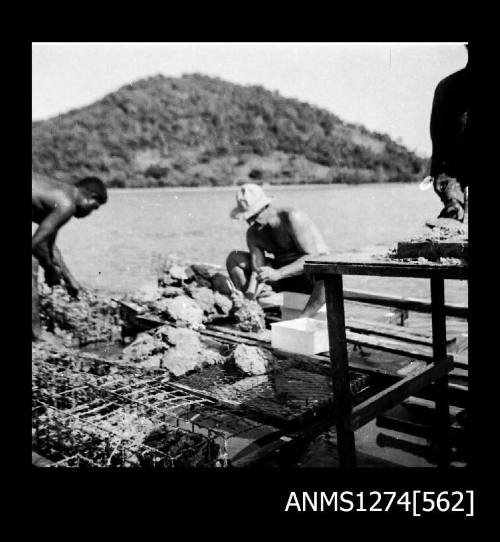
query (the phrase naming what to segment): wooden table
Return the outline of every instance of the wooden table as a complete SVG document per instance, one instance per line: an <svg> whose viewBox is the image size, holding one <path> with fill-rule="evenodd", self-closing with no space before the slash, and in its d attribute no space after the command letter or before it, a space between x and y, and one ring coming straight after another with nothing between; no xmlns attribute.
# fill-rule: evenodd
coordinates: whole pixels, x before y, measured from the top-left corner
<svg viewBox="0 0 500 542"><path fill-rule="evenodd" d="M326 295L327 315L333 385L333 392L337 415L336 423L340 465L344 467L356 467L356 455L354 431L380 414L433 382L436 393L436 415L435 434L440 467L449 463L449 423L448 374L452 367L452 362L446 348L446 319L444 297L444 279L468 280L468 266L464 265L421 264L379 259L363 260L338 261L329 256L307 261L304 267L305 272L324 282ZM366 275L386 277L430 278L430 283L433 342L433 358L424 370L412 375L383 390L368 400L353 408L349 385L347 344L346 336L343 286L343 275Z"/></svg>

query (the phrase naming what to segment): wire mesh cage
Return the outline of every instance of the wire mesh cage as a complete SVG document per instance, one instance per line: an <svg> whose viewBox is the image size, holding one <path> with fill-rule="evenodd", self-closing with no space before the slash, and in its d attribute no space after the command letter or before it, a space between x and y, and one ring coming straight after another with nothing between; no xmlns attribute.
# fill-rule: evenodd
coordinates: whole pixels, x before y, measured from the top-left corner
<svg viewBox="0 0 500 542"><path fill-rule="evenodd" d="M214 365L199 373L194 373L180 378L179 382L193 389L203 390L210 396L224 403L238 404L241 410L263 418L280 427L289 428L303 424L321 412L325 412L333 407L332 383L331 376L288 366L270 373L242 378L241 374ZM357 395L369 387L369 376L350 370L350 386L352 394Z"/></svg>
<svg viewBox="0 0 500 542"><path fill-rule="evenodd" d="M313 372L284 363L282 367L267 375L246 376L234 368L216 365L210 366L171 381L168 372L161 369L146 369L133 364L108 360L74 351L34 356L32 366L32 403L33 451L52 461L58 467L216 467L231 466L232 458L259 442L279 438L288 431L299 430L318 416L327 416L333 408L331 378L321 372ZM368 376L351 370L351 392L355 395L369 388Z"/></svg>
<svg viewBox="0 0 500 542"><path fill-rule="evenodd" d="M231 415L226 406L222 407L215 401L175 387L164 373L147 372L128 367L120 367L100 360L52 357L43 361L34 361L32 373L32 401L33 447L42 455L55 462L56 466L139 467L174 467L179 466L212 467L228 465L227 447L229 439L258 427L258 423Z"/></svg>

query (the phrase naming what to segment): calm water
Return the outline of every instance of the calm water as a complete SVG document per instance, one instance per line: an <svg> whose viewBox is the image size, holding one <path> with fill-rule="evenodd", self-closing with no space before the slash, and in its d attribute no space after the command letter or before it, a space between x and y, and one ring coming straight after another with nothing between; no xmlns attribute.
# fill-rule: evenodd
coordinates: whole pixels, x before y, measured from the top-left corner
<svg viewBox="0 0 500 542"><path fill-rule="evenodd" d="M193 261L208 262L223 265L228 252L233 249L245 249L245 224L229 219L229 212L234 205L235 188L218 189L158 189L110 190L109 203L89 217L81 220L72 219L61 231L57 241L66 260L76 277L85 285L109 294L133 290L154 279L155 258L172 252ZM272 187L267 190L275 199L277 205L297 207L309 213L322 232L332 252L343 252L371 247L387 247L419 230L426 219L436 217L440 209L440 202L432 190L421 192L416 185L381 184L357 186ZM425 298L429 297L428 281L412 279L384 279L369 277L347 277L345 286ZM451 281L447 286L446 299L450 302L466 302L466 283Z"/></svg>

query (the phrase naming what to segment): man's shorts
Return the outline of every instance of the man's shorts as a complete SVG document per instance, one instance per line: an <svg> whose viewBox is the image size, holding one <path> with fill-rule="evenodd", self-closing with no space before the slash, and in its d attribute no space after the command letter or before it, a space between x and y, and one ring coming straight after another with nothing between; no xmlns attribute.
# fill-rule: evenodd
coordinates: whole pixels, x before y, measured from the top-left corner
<svg viewBox="0 0 500 542"><path fill-rule="evenodd" d="M275 292L279 292L288 291L306 294L310 295L312 293L314 286L314 282L308 279L304 273L296 276L289 277L268 283ZM266 258L266 264L274 268L278 268L274 258ZM288 262L281 265L287 265L292 262Z"/></svg>
<svg viewBox="0 0 500 542"><path fill-rule="evenodd" d="M273 282L269 282L269 284L275 292L279 292L288 291L306 294L310 295L312 292L314 287L314 283L312 280L308 280L305 274L285 278L278 281Z"/></svg>

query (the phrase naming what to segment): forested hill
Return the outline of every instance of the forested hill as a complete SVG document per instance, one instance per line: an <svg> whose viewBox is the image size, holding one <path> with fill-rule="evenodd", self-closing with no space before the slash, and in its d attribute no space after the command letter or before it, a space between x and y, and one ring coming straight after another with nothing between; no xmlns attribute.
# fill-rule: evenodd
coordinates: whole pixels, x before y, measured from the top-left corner
<svg viewBox="0 0 500 542"><path fill-rule="evenodd" d="M348 124L330 112L297 100L287 98L258 86L240 86L219 79L192 73L175 79L160 75L141 80L123 87L93 104L32 125L32 167L34 171L61 179L72 179L87 175L98 175L111 187L228 185L252 180L273 183L315 183L402 182L415 181L426 172L427 162L384 134L371 132L359 125Z"/></svg>

